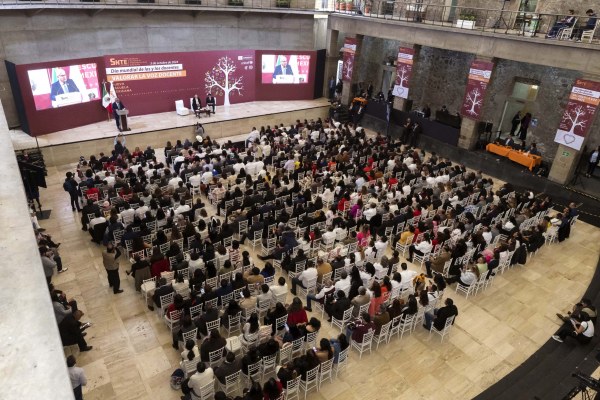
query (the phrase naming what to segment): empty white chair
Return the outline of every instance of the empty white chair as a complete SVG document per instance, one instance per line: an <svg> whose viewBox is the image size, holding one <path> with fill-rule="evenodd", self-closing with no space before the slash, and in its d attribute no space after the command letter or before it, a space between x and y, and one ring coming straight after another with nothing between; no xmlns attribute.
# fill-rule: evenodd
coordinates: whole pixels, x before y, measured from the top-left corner
<svg viewBox="0 0 600 400"><path fill-rule="evenodd" d="M184 106L184 104L183 100L177 100L176 102L175 100L176 111L178 115L182 115L183 116L188 115L190 114L190 110Z"/></svg>

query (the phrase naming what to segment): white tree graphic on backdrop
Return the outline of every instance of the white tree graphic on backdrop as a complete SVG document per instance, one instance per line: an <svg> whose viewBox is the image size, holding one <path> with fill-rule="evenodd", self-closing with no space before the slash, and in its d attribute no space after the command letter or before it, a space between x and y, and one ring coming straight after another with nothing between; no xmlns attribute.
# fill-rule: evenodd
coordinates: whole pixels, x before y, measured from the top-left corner
<svg viewBox="0 0 600 400"><path fill-rule="evenodd" d="M397 77L397 81L399 86L406 88L405 82L407 82L408 78L408 69L406 66L402 66L398 71L399 75Z"/></svg>
<svg viewBox="0 0 600 400"><path fill-rule="evenodd" d="M214 92L215 94L224 96L224 106L230 106L230 93L235 90L242 97L243 83L243 77L233 77L237 67L232 59L226 56L220 58L210 72L208 70L205 75L205 87L210 92Z"/></svg>
<svg viewBox="0 0 600 400"><path fill-rule="evenodd" d="M471 107L467 112L473 115L477 115L478 113L475 109L476 107L481 106L482 102L481 93L479 89L480 88L475 88L467 94L466 103L471 105Z"/></svg>
<svg viewBox="0 0 600 400"><path fill-rule="evenodd" d="M586 112L582 106L577 106L571 113L567 109L563 115L563 122L567 123L571 123L571 127L568 133L573 135L576 127L585 128L586 122L585 120L579 120L588 114Z"/></svg>

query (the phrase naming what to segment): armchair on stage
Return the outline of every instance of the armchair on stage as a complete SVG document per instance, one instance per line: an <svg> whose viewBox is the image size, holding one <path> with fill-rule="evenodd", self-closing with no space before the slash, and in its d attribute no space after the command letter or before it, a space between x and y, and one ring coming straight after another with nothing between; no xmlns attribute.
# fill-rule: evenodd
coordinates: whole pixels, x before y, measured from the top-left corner
<svg viewBox="0 0 600 400"><path fill-rule="evenodd" d="M182 115L183 116L188 115L190 114L190 110L184 106L184 104L183 100L177 100L176 102L175 100L176 111L178 115Z"/></svg>

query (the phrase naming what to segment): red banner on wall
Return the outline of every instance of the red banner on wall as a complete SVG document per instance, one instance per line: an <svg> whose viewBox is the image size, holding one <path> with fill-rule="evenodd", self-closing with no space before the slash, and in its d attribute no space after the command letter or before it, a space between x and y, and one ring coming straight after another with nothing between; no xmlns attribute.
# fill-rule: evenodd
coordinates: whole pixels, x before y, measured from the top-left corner
<svg viewBox="0 0 600 400"><path fill-rule="evenodd" d="M565 145L576 150L580 150L586 135L593 121L594 115L600 102L600 83L592 81L577 79L574 85L555 137L555 142Z"/></svg>
<svg viewBox="0 0 600 400"><path fill-rule="evenodd" d="M472 63L470 68L466 91L461 110L461 116L475 120L479 119L484 98L494 65L492 62L478 60L474 60Z"/></svg>
<svg viewBox="0 0 600 400"><path fill-rule="evenodd" d="M345 81L351 81L353 72L355 54L356 52L357 42L356 38L345 38L343 50L344 54L343 57L342 80Z"/></svg>
<svg viewBox="0 0 600 400"><path fill-rule="evenodd" d="M408 99L410 81L412 74L414 54L415 53L413 48L401 47L399 49L397 60L396 78L393 91L393 95L401 98Z"/></svg>

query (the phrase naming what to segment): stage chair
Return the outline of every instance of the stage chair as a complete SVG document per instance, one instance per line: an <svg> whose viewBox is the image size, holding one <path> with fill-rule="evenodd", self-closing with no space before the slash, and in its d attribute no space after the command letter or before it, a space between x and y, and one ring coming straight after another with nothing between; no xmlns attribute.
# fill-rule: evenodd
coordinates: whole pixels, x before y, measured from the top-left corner
<svg viewBox="0 0 600 400"><path fill-rule="evenodd" d="M190 114L190 110L184 106L184 104L183 100L178 100L176 101L175 102L176 110L177 114L183 116L188 115Z"/></svg>

